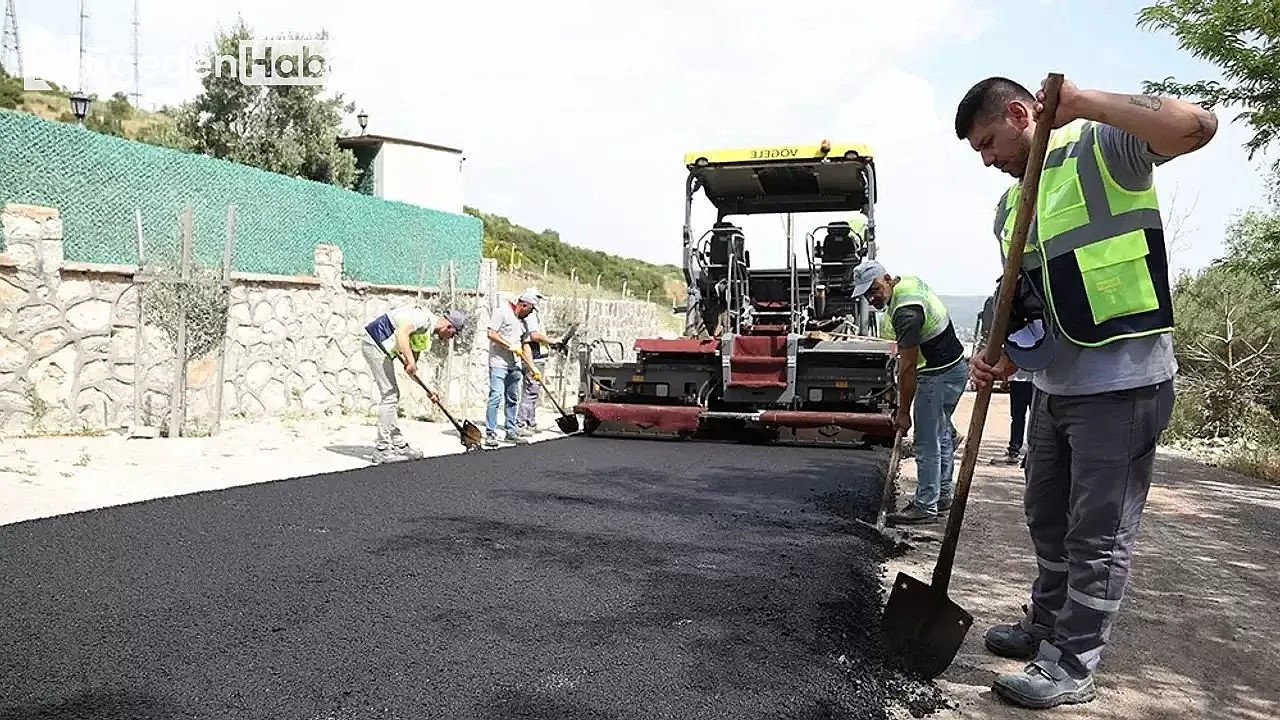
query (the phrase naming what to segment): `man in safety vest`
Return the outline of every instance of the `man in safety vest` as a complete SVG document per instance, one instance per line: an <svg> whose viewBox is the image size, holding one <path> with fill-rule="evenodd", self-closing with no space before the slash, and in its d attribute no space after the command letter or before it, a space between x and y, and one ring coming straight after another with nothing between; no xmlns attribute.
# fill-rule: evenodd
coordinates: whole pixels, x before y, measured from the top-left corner
<svg viewBox="0 0 1280 720"><path fill-rule="evenodd" d="M397 458L406 459L422 458L423 454L408 444L397 425L398 387L394 372L394 360L399 359L408 375L417 376L417 358L430 348L434 336L446 341L466 326L466 317L460 310L450 310L437 318L418 307L400 307L380 315L366 326L361 351L367 361L377 394L377 437L372 461L376 464ZM437 399L433 391L427 390L432 399Z"/></svg>
<svg viewBox="0 0 1280 720"><path fill-rule="evenodd" d="M956 335L946 307L924 281L914 276L892 277L878 261L866 260L853 273L853 295L865 298L878 309L883 309L891 322L898 352L898 409L895 426L905 433L914 427L913 453L917 464L917 486L914 498L902 511L887 515L886 522L897 525L931 522L950 508L953 488L954 440L951 417L968 381L968 369L964 361L964 347Z"/></svg>
<svg viewBox="0 0 1280 720"><path fill-rule="evenodd" d="M545 373L545 363L550 354L551 343L542 331L539 312L536 308L523 319L524 329L522 344L527 348L534 367L540 375ZM542 383L526 375L523 385L521 399L516 418L517 431L523 435L532 435L536 430L536 405ZM547 298L535 287L528 287L522 295L533 297L539 302Z"/></svg>
<svg viewBox="0 0 1280 720"><path fill-rule="evenodd" d="M1010 79L995 77L977 83L959 103L954 129L984 160L1017 180L997 202L993 231L1004 256L1011 241L1020 190L1037 122L1049 122L1052 129L1020 275L1018 296L1031 296L1044 304L1043 321L1006 339L1004 356L992 368L976 352L971 361L975 381L981 388L1022 368L1032 372L1036 390L1027 437L1025 507L1038 567L1025 618L989 629L985 645L998 655L1029 660L1023 672L997 677L992 690L1014 704L1037 709L1095 699L1093 674L1106 645L1128 581L1131 554L1152 475L1155 448L1172 412L1176 366L1171 333L1174 325L1165 242L1153 176L1155 166L1205 146L1217 132L1217 118L1199 106L1168 98L1081 90L1068 80L1062 84L1055 118L1043 117L1043 86L1036 96Z"/></svg>

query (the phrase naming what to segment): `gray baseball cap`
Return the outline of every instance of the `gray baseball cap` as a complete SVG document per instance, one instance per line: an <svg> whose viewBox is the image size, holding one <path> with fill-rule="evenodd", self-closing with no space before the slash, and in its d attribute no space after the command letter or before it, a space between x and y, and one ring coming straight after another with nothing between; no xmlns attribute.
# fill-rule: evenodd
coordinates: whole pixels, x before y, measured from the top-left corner
<svg viewBox="0 0 1280 720"><path fill-rule="evenodd" d="M465 328L466 322L466 315L459 310L453 309L446 312L444 316L447 321L451 324L456 331L461 331Z"/></svg>
<svg viewBox="0 0 1280 720"><path fill-rule="evenodd" d="M865 260L854 269L851 280L853 284L852 297L861 297L869 290L876 279L886 276L888 271L879 263L873 260Z"/></svg>

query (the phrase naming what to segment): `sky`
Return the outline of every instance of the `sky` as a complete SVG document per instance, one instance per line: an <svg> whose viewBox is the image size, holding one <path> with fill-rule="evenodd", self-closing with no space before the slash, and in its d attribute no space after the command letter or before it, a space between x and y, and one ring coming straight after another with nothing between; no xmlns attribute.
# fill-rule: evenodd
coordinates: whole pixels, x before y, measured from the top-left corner
<svg viewBox="0 0 1280 720"><path fill-rule="evenodd" d="M216 3L139 0L141 56L155 67L140 82L143 107L177 103L200 92L190 60L239 15L259 34L328 32L333 73L330 86L369 114L369 132L458 147L465 151L466 203L535 230L554 229L570 244L656 262L680 263L687 150L816 143L823 139L872 145L881 200L875 208L880 259L892 273L919 275L942 294L987 294L1002 270L990 223L995 203L1012 179L989 167L952 131L956 104L974 81L1003 74L1035 89L1048 72L1061 72L1083 88L1140 93L1143 79L1217 79L1218 70L1180 50L1174 38L1135 26L1140 3L1127 0L792 0L652 0L623 7L585 0L351 1L321 0L226 0ZM1242 146L1252 134L1227 111L1215 142L1158 170L1156 179L1167 221L1181 220L1172 263L1175 270L1202 267L1221 253L1224 229L1236 212L1266 201L1261 159L1248 160ZM73 87L79 85L78 0L17 0L25 73ZM90 68L84 89L95 93L132 92L132 0L87 0L86 38ZM779 217L742 221L754 266L786 267L785 238ZM715 216L700 195L695 198L695 233L704 231ZM798 216L797 239L832 218L828 216ZM352 115L346 131L359 132Z"/></svg>

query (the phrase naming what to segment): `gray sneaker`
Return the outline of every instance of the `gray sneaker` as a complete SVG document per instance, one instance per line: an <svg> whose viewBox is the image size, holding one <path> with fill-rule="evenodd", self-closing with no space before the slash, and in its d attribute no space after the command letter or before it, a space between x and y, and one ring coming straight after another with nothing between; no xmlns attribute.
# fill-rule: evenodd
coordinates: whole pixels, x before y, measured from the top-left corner
<svg viewBox="0 0 1280 720"><path fill-rule="evenodd" d="M909 503L902 511L888 514L886 518L886 524L891 525L900 525L921 524L933 522L937 519L937 512L931 511L921 508L913 503Z"/></svg>
<svg viewBox="0 0 1280 720"><path fill-rule="evenodd" d="M493 449L499 447L499 442L496 434L492 433L486 433L482 445L485 449Z"/></svg>
<svg viewBox="0 0 1280 720"><path fill-rule="evenodd" d="M996 625L989 629L985 635L984 640L987 649L998 656L1015 659L1030 659L1035 656L1042 641L1048 640L1051 635L1051 629L1042 625L1033 624L1029 617L1015 623Z"/></svg>
<svg viewBox="0 0 1280 720"><path fill-rule="evenodd" d="M423 452L407 444L394 447L395 453L404 459L411 460L421 459L425 456Z"/></svg>
<svg viewBox="0 0 1280 720"><path fill-rule="evenodd" d="M517 431L517 432L508 433L505 438L506 442L519 445L528 444L529 441Z"/></svg>
<svg viewBox="0 0 1280 720"><path fill-rule="evenodd" d="M1008 702L1030 709L1046 709L1065 704L1077 704L1090 702L1096 698L1096 689L1092 674L1074 662L1063 657L1062 651L1045 641L1040 644L1038 654L1034 660L1026 665L1023 672L1000 675L994 682L992 688L995 693Z"/></svg>
<svg viewBox="0 0 1280 720"><path fill-rule="evenodd" d="M371 463L376 465L390 462L394 462L403 459L395 452L389 448L384 448L380 449L376 447L370 459Z"/></svg>
<svg viewBox="0 0 1280 720"><path fill-rule="evenodd" d="M534 435L537 432L535 427L531 425L518 426L517 433L522 436L527 437Z"/></svg>

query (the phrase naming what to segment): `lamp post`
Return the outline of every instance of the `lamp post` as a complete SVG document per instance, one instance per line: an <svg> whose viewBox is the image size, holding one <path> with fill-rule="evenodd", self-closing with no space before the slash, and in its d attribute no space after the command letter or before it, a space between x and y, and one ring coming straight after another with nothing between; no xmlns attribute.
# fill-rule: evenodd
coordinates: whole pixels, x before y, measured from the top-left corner
<svg viewBox="0 0 1280 720"><path fill-rule="evenodd" d="M361 129L361 133L364 134L368 123L368 116L365 111L361 110L357 116L357 120Z"/></svg>
<svg viewBox="0 0 1280 720"><path fill-rule="evenodd" d="M87 116L90 103L90 99L86 95L79 91L69 97L73 113L81 125L83 125L84 119Z"/></svg>

